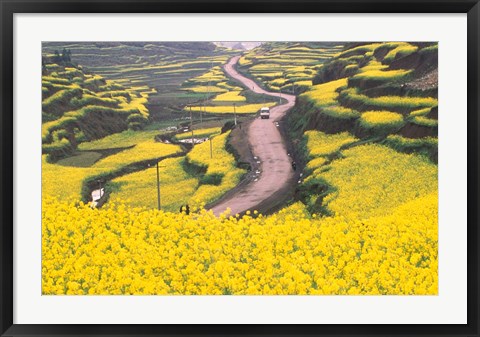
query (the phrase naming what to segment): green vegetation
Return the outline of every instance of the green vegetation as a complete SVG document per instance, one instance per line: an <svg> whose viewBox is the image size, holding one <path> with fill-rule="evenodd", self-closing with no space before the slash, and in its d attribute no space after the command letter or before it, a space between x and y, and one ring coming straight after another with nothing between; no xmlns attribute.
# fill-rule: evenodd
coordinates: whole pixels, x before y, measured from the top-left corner
<svg viewBox="0 0 480 337"><path fill-rule="evenodd" d="M437 72L436 44L416 44L400 43L372 43L349 46L319 67L312 84L306 92L298 96L297 104L288 117L291 138L301 137L305 140L299 148L304 155L306 177L299 187L299 197L311 212L317 212L324 215L344 215L347 208L354 217L361 217L386 214L406 200L436 192L438 148L437 133L438 124L436 108L438 104L435 86L423 82L424 75Z"/></svg>
<svg viewBox="0 0 480 337"><path fill-rule="evenodd" d="M245 90L232 83L226 75L221 67L214 67L207 72L194 78L190 79L183 84L184 90L200 93L204 94L205 101L203 103L184 107L184 111L203 112L210 114L234 114L235 112L239 114L255 114L264 106L271 106L275 105L270 96L262 96L260 97L250 94L248 89ZM211 100L209 99L215 97Z"/></svg>
<svg viewBox="0 0 480 337"><path fill-rule="evenodd" d="M228 78L220 66L234 53L208 43L50 43L44 50L43 68L42 183L44 237L64 250L61 284L57 282L57 256L44 261L53 272L45 277L45 293L85 294L89 293L310 294L437 294L438 167L437 44L424 42L326 43L266 43L241 55L239 70L268 89L297 94L296 104L276 126L290 137L286 144L295 172L290 186L292 202L271 216L248 210L244 216L216 217L200 208L212 205L234 189L247 173L248 144L242 143L249 128L235 129L231 115L235 106L238 119L248 120L263 105L273 106L272 98L254 94ZM105 287L90 287L101 278L94 269L100 265L100 276L107 275L101 264L117 258L116 286L107 280ZM96 210L80 203L90 201L93 191L103 188L104 195L97 206L108 203L105 210ZM88 267L101 258L87 273L80 267L74 281L70 280L72 260ZM95 261L75 259L82 251L88 253L96 249ZM90 63L85 69L71 62L77 57ZM189 204L192 215L178 214L180 207ZM256 179L259 172L251 172L248 179ZM166 213L155 210L158 202ZM274 128L271 121L260 122ZM63 47L63 53L50 50Z"/></svg>
<svg viewBox="0 0 480 337"><path fill-rule="evenodd" d="M322 132L316 131L305 131L305 136L309 158L314 159L318 157L326 157L340 150L344 146L352 143L357 140L350 134L346 132L336 134L332 135L328 135Z"/></svg>
<svg viewBox="0 0 480 337"><path fill-rule="evenodd" d="M43 55L48 58L54 56L54 51L66 48L71 51L71 60L76 64L81 64L86 72L98 75L95 79L91 78L88 82L93 86L97 84L99 88L105 92L98 95L108 98L124 97L129 101L121 107L127 109L133 108L126 105L130 102L128 88L149 96L142 103L148 110L149 121L158 122L170 121L170 125L178 125L177 118L185 105L194 104L200 104L207 98L205 93L208 88L198 88L194 91L188 90L182 86L183 83L208 72L213 68L217 68L238 52L206 42L48 42L43 44ZM130 123L136 129L145 121L136 115L136 120ZM227 83L219 84L211 88L211 93ZM100 83L101 77L110 82L105 84ZM52 66L51 71L64 71ZM223 87L220 92L226 92L230 88ZM75 78L71 81L76 83Z"/></svg>
<svg viewBox="0 0 480 337"><path fill-rule="evenodd" d="M230 132L212 138L212 156L210 150L210 142L205 142L194 147L192 151L186 157L187 163L196 167L198 171L205 172L201 180L201 185L192 197L192 204L198 205L211 203L233 188L238 184L245 173L245 170L236 167L235 157L226 150L226 143Z"/></svg>
<svg viewBox="0 0 480 337"><path fill-rule="evenodd" d="M248 52L239 60L240 70L247 75L252 77L259 83L263 83L267 90L282 91L288 93L300 93L306 90L311 84L310 82L324 62L330 59L342 49L342 45L327 43L290 43L275 42L271 43L266 43Z"/></svg>
<svg viewBox="0 0 480 337"><path fill-rule="evenodd" d="M128 129L137 130L142 129L148 121L149 112L145 105L149 96L144 92L140 92L135 89L125 87L96 75L85 73L81 67L55 65L56 71L48 71L48 57L44 57L44 66L42 81L43 90L42 115L44 122L42 126L42 152L48 155L46 160L53 162L72 154L80 143L96 139ZM61 89L54 87L55 82L63 85ZM114 92L109 92L110 88L115 88ZM119 94L119 88L123 89Z"/></svg>
<svg viewBox="0 0 480 337"><path fill-rule="evenodd" d="M403 120L403 116L400 114L387 111L369 111L362 114L359 120L360 126L367 129L373 129L379 131L384 134L387 134L396 130L400 128L404 124Z"/></svg>
<svg viewBox="0 0 480 337"><path fill-rule="evenodd" d="M199 183L198 178L189 174L183 169L185 158L182 157L178 158L171 158L163 160L159 163L159 174L161 197L161 208L166 211L177 212L181 206L187 204L197 189ZM152 209L157 208L158 204L157 193L157 183L156 168L154 164L150 168L114 179L109 185L112 191L111 198L128 204L135 207L144 207Z"/></svg>
<svg viewBox="0 0 480 337"><path fill-rule="evenodd" d="M436 109L438 102L435 82L429 83L425 76L436 79L437 65L436 43L422 43L418 45L402 42L360 44L349 46L321 66L313 79L313 84L306 92L299 96L295 109L296 113L290 114L290 121L293 127L293 131L300 135L305 129L314 128L331 133L348 131L361 138L383 137L394 132L411 137L431 137L436 135L438 125Z"/></svg>
<svg viewBox="0 0 480 337"><path fill-rule="evenodd" d="M220 102L243 102L247 99L243 96L241 96L241 91L230 91L225 93L217 95L213 100L213 101Z"/></svg>
<svg viewBox="0 0 480 337"><path fill-rule="evenodd" d="M79 149L85 151L94 150L100 150L118 148L125 148L133 146L141 142L145 142L153 139L159 132L155 130L151 131L139 131L127 130L120 133L113 134L104 138L88 142L85 142L79 145Z"/></svg>
<svg viewBox="0 0 480 337"><path fill-rule="evenodd" d="M58 196L63 199L88 201L92 190L104 184L108 197L124 196L131 193L139 179L156 160L173 156L181 157L168 159L175 169L185 169L183 177L180 170L167 172L177 175L178 186L187 186L192 173L197 166L186 162L185 147L169 143L191 137L191 132L172 135L175 130L181 130L191 121L185 121L182 112L186 103L206 104L206 99L213 99L214 92L226 94L211 100L214 109L223 109L237 103L240 113L256 109L258 96L243 96L243 89L228 79L220 67L235 52L207 43L152 43L44 43L43 50L42 116L44 121L42 128L43 152L43 183L45 196ZM216 173L202 174L195 178L205 192L212 183L216 192L204 200L194 199L200 203L211 202L237 183L241 176L235 169L225 176ZM226 139L220 136L220 127L228 120L216 122L204 116L202 126L193 121L195 138L216 137L215 146L224 148ZM181 189L173 189L169 194L172 199L172 211L179 202L189 202L184 198L180 198ZM59 59L54 51L65 46L69 59ZM67 190L61 184L64 176L70 179ZM220 150L216 149L224 158L229 157ZM235 159L230 155L233 164L228 165L235 167ZM192 193L198 191L194 183ZM152 207L144 201L143 206ZM140 63L138 57L145 57ZM59 62L52 63L53 58Z"/></svg>
<svg viewBox="0 0 480 337"><path fill-rule="evenodd" d="M310 197L307 202L312 210L326 210L331 214L341 215L354 218L386 215L407 200L411 200L437 192L437 166L421 156L415 155L402 154L381 145L370 144L353 147L342 151L342 159L333 161L329 164L318 169L305 180L303 188L309 192Z"/></svg>
<svg viewBox="0 0 480 337"><path fill-rule="evenodd" d="M418 47L404 42L400 42L398 43L393 43L387 44L390 48L393 47L386 55L383 59L384 64L385 63L390 63L396 59L397 59L410 55L418 50Z"/></svg>
<svg viewBox="0 0 480 337"><path fill-rule="evenodd" d="M217 135L221 133L221 128L219 127L215 127L211 128L194 130L193 129L193 134L195 138L208 138L212 136ZM192 137L192 132L186 132L182 134L177 134L174 139L180 140L187 139Z"/></svg>
<svg viewBox="0 0 480 337"><path fill-rule="evenodd" d="M45 63L42 87L44 123L42 129L45 177L48 182L47 193L57 193L63 187L52 181L57 174L78 175L70 181L69 193L62 191L62 196L86 199L99 180L104 181L109 198L129 201L130 205L152 208L156 207L156 174L154 164L160 159L162 205L166 210L177 211L180 205L188 203L193 207L212 203L238 184L246 171L237 167L234 156L227 151L228 133L220 134L220 128L226 121L224 114L232 116L234 107L238 114L254 114L263 106L273 106L272 98L254 94L226 76L221 66L236 52L219 49L201 50L194 58L192 50L169 55L157 55L159 44L151 46L142 43L134 47L118 43L119 55L146 53L151 56L138 60L131 56L114 66L106 65L101 56L94 62L92 55L101 55L100 47L87 44L89 69L63 63ZM313 43L266 43L244 54L240 60L239 71L255 80L267 89L299 94L296 107L288 114L289 133L298 140L305 159L305 175L299 185L301 199L311 211L326 215L338 213L348 202L354 202L351 213L366 216L387 213L399 205L397 200L379 201L382 190L404 181L397 176L402 168L412 180L422 175L428 176L420 182L422 196L434 192L434 186L426 187L436 173L437 140L435 136L439 125L436 116L437 98L432 89L426 90L416 82L434 68L424 65L436 52L435 45L397 42L345 45ZM371 188L356 181L360 176L377 177L382 189L370 180ZM191 124L194 139L213 139L197 145L184 144L192 137ZM383 156L387 162L375 172L373 163ZM346 189L366 197L365 202L358 202ZM413 186L408 185L402 195L408 199ZM419 176L412 173L415 165L419 168ZM79 50L73 49L73 60ZM210 124L215 118L220 120L215 124ZM161 122L154 127L152 121Z"/></svg>
<svg viewBox="0 0 480 337"><path fill-rule="evenodd" d="M413 70L406 70L400 69L398 70L366 70L359 73L349 78L348 83L350 87L370 88L381 85L385 84L389 84L403 80L405 80L412 71Z"/></svg>
<svg viewBox="0 0 480 337"><path fill-rule="evenodd" d="M109 156L97 162L95 166L99 168L106 168L110 170L121 168L123 166L128 165L133 163L151 161L159 158L181 153L181 149L178 145L170 144L165 144L151 140L137 143L133 148L122 151L117 154Z"/></svg>
<svg viewBox="0 0 480 337"><path fill-rule="evenodd" d="M206 142L196 145L188 155L184 157L165 159L159 162L161 193L161 208L168 211L177 211L181 205L189 204L193 207L199 207L214 201L236 185L244 174L244 170L237 168L234 157L225 148L229 132L212 138L212 158L210 151L210 142ZM111 197L138 207L157 208L157 201L156 168L153 164L151 167L112 180L108 187L112 192ZM221 131L217 128L197 130L197 135L214 135ZM176 137L182 138L183 134Z"/></svg>
<svg viewBox="0 0 480 337"><path fill-rule="evenodd" d="M235 105L235 108L232 103L232 105L227 105L205 106L206 107L200 106L195 106L190 109L193 111L206 111L207 113L224 114L234 114L234 112L241 114L254 114L258 112L262 107L270 107L276 104L273 102L269 102L267 103L253 104ZM184 110L189 110L188 106Z"/></svg>
<svg viewBox="0 0 480 337"><path fill-rule="evenodd" d="M432 97L413 97L391 96L370 97L359 93L358 89L354 88L350 88L342 91L340 94L339 100L344 104L348 106L354 106L358 109L363 110L367 110L372 108L381 109L386 109L394 111L412 111L421 108L431 108L438 105L437 99Z"/></svg>
<svg viewBox="0 0 480 337"><path fill-rule="evenodd" d="M438 138L429 137L412 139L400 136L401 135L389 135L386 139L381 143L399 152L408 153L413 153L417 154L422 155L428 158L434 163L436 163L438 159Z"/></svg>
<svg viewBox="0 0 480 337"><path fill-rule="evenodd" d="M102 154L98 152L78 152L69 157L59 160L55 163L58 165L76 167L90 167L102 157Z"/></svg>

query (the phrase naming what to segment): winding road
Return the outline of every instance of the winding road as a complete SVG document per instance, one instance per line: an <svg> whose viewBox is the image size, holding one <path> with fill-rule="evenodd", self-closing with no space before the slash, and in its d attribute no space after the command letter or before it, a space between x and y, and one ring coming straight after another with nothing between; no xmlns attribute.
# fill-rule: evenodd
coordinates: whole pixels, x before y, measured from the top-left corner
<svg viewBox="0 0 480 337"><path fill-rule="evenodd" d="M263 201L282 190L295 175L291 166L291 159L287 154L285 144L280 132L276 124L295 103L295 96L281 93L267 91L258 86L256 82L242 75L235 70L235 66L241 56L235 56L224 67L226 73L233 78L240 82L249 89L256 93L286 99L287 103L273 107L270 111L270 119L256 119L250 123L247 132L248 140L253 156L257 157L260 162L260 175L258 180L250 182L222 201L218 204L211 208L216 215L223 213L227 208L231 208L231 214L241 213L248 210L252 210Z"/></svg>

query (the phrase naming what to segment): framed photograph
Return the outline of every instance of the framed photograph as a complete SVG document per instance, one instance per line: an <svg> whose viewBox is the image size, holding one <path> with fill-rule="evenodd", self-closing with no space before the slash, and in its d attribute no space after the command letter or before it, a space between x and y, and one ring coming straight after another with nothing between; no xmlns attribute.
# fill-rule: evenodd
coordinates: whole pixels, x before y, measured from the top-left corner
<svg viewBox="0 0 480 337"><path fill-rule="evenodd" d="M1 216L1 335L5 336L298 335L332 336L387 335L418 336L428 335L479 336L478 209L479 1L259 1L94 1L0 1L1 21Z"/></svg>

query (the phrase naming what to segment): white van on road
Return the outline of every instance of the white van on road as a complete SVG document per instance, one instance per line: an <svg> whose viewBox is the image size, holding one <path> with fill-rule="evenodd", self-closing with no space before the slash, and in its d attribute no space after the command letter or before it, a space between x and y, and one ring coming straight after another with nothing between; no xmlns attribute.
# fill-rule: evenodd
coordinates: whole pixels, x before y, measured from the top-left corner
<svg viewBox="0 0 480 337"><path fill-rule="evenodd" d="M262 107L260 110L260 115L261 119L269 119L270 113L270 109L267 107Z"/></svg>

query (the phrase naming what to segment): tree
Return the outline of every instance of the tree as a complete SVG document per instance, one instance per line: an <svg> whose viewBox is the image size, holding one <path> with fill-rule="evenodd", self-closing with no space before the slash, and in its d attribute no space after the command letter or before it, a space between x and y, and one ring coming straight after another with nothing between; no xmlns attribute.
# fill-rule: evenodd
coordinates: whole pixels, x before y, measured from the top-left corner
<svg viewBox="0 0 480 337"><path fill-rule="evenodd" d="M61 58L64 64L65 63L70 63L71 61L71 51L66 49L67 48L63 48L63 49L62 53Z"/></svg>
<svg viewBox="0 0 480 337"><path fill-rule="evenodd" d="M48 70L47 70L45 58L42 55L42 74L46 74Z"/></svg>
<svg viewBox="0 0 480 337"><path fill-rule="evenodd" d="M54 55L53 61L56 63L60 63L62 61L62 57L60 55L59 51L57 50L54 51L55 57Z"/></svg>

